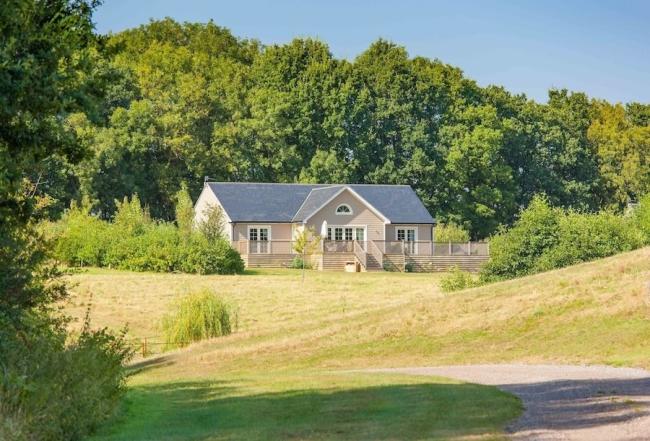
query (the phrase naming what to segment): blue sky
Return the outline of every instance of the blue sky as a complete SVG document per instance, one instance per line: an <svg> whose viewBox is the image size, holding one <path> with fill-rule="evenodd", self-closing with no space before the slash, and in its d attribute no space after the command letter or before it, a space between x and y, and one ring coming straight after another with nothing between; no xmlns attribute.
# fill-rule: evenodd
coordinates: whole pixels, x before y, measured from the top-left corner
<svg viewBox="0 0 650 441"><path fill-rule="evenodd" d="M444 2L407 0L398 1L282 0L217 1L199 0L162 0L158 1L105 0L94 17L100 33L115 32L168 16L180 21L205 22L212 18L218 25L227 27L238 37L259 39L263 44L284 43L296 37L315 37L327 43L335 57L353 59L379 37L385 38L405 47L411 55L436 58L458 67L481 85L498 84L515 93L523 93L539 101L546 101L547 89L554 87L586 92L591 96L617 102L650 102L650 1L565 1L547 0L475 1L453 0Z"/></svg>

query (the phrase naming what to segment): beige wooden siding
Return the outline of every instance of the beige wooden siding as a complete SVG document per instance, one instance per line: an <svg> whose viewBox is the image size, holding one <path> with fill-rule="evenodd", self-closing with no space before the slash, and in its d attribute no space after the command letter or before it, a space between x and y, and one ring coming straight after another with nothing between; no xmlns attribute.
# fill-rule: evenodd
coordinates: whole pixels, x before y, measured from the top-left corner
<svg viewBox="0 0 650 441"><path fill-rule="evenodd" d="M196 202L194 209L195 213L195 217L194 219L195 225L204 221L206 217L206 210L211 207L218 206L223 208L214 194L207 185L204 188ZM227 216L224 210L224 216L223 231L230 240L232 240L232 230L228 221Z"/></svg>
<svg viewBox="0 0 650 441"><path fill-rule="evenodd" d="M417 229L417 241L432 241L432 225L428 224L387 224L386 227L386 240L390 240L392 241L396 240L396 230L399 228L409 227Z"/></svg>
<svg viewBox="0 0 650 441"><path fill-rule="evenodd" d="M248 240L248 227L256 225L261 226L267 226L271 228L270 239L273 240L292 240L292 223L235 223L233 227L234 235L234 241L243 240Z"/></svg>
<svg viewBox="0 0 650 441"><path fill-rule="evenodd" d="M367 226L367 240L384 240L384 220L371 210L355 196L347 190L344 191L323 207L307 221L307 228L314 228L317 234L320 234L323 221L327 221L328 225L344 225ZM353 215L337 215L335 211L338 206L345 203L351 207Z"/></svg>

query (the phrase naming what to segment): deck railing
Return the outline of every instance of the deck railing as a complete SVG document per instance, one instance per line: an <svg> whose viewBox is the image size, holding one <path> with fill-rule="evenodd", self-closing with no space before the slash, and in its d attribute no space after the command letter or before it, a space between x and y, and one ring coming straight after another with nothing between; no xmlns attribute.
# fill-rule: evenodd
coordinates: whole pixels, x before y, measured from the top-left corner
<svg viewBox="0 0 650 441"><path fill-rule="evenodd" d="M354 252L354 241L350 240L351 241L339 240L324 240L323 243L323 251L326 253L350 253Z"/></svg>
<svg viewBox="0 0 650 441"><path fill-rule="evenodd" d="M288 240L270 240L268 241L240 240L235 247L241 254L296 254L294 247L294 241Z"/></svg>
<svg viewBox="0 0 650 441"><path fill-rule="evenodd" d="M468 255L479 256L489 256L489 246L487 242L442 242L420 241L374 241L380 251L384 254L405 254L417 256L464 256Z"/></svg>
<svg viewBox="0 0 650 441"><path fill-rule="evenodd" d="M323 240L322 245L322 253L353 253L365 256L370 253L379 263L383 255L392 254L400 254L416 256L489 256L489 244L485 242L442 242L420 241L347 241ZM295 242L290 240L277 240L261 241L241 240L233 242L233 247L242 254L296 254L294 247Z"/></svg>
<svg viewBox="0 0 650 441"><path fill-rule="evenodd" d="M367 268L367 254L364 246L362 246L366 244L364 242L356 241L354 241L353 250L354 248L354 253L356 257L364 268Z"/></svg>

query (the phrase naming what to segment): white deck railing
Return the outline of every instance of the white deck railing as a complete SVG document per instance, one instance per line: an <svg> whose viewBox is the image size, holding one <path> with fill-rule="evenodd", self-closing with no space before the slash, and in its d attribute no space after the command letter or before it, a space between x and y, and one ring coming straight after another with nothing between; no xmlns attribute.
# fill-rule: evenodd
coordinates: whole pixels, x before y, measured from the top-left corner
<svg viewBox="0 0 650 441"><path fill-rule="evenodd" d="M489 242L447 242L413 241L332 241L324 240L321 247L323 253L352 253L365 255L370 252L379 262L381 255L392 254L400 254L416 256L489 256ZM294 247L294 241L288 240L279 240L259 241L241 240L233 242L233 247L242 254L296 254Z"/></svg>

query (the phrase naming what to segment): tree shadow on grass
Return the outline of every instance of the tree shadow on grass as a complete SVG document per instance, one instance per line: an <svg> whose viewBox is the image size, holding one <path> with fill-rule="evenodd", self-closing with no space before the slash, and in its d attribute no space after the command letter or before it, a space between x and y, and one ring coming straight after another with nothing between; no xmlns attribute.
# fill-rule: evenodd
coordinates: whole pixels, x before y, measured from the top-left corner
<svg viewBox="0 0 650 441"><path fill-rule="evenodd" d="M520 413L521 406L517 399L492 387L469 384L446 384L432 383L387 385L346 389L300 389L271 393L252 393L244 388L225 382L180 382L154 386L136 387L129 393L127 409L121 420L96 439L107 440L348 440L453 439L468 436L488 436L499 434L504 426Z"/></svg>

